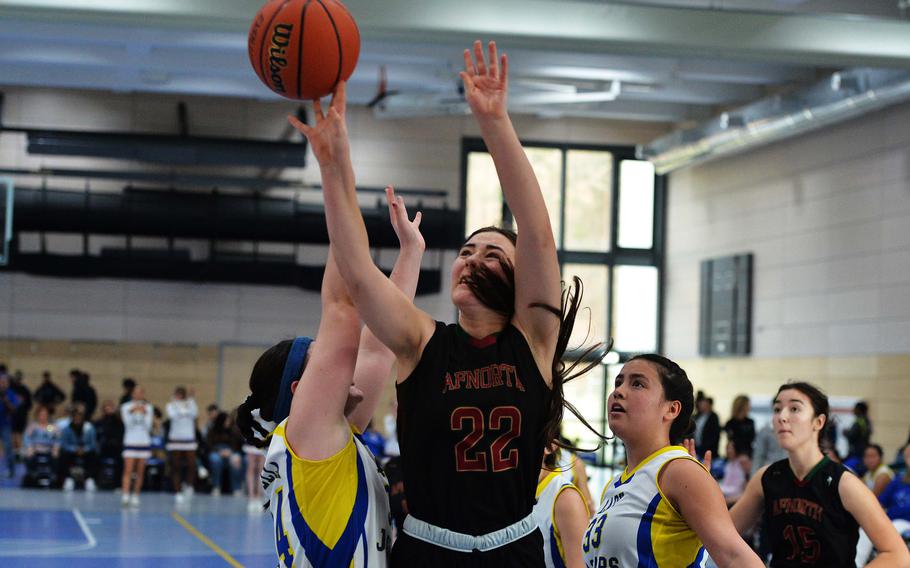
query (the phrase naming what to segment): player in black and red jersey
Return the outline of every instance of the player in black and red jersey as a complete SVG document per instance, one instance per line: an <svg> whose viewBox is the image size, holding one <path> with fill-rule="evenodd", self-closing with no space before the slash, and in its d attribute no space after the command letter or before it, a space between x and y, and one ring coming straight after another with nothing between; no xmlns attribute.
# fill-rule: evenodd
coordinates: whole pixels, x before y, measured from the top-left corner
<svg viewBox="0 0 910 568"><path fill-rule="evenodd" d="M532 513L544 445L554 438L563 412L562 382L568 371L560 364L580 298L580 281L564 299L552 227L539 185L507 113L507 62L491 41L487 61L479 41L471 52L465 49L464 92L498 172L503 192L522 234L491 228L476 230L462 246L451 272L451 298L458 310L458 324L445 325L417 308L394 287L373 264L357 200L344 116L344 85L339 86L327 115L316 105L317 126L310 128L291 118L291 122L306 135L321 167L328 230L340 269L359 313L374 334L396 354L398 370L399 438L409 513L393 552L393 566L543 567L542 540Z"/></svg>
<svg viewBox="0 0 910 568"><path fill-rule="evenodd" d="M777 568L817 566L827 568L854 568L859 526L864 529L879 551L879 555L869 566L910 567L910 554L874 496L862 481L840 464L832 461L821 453L819 444L825 433L830 415L828 399L819 389L807 383L793 382L781 386L774 401L773 427L781 446L787 452L788 458L760 469L748 484L743 496L730 511L737 529L743 532L752 527L763 511L768 521L768 531L772 552L771 566Z"/></svg>

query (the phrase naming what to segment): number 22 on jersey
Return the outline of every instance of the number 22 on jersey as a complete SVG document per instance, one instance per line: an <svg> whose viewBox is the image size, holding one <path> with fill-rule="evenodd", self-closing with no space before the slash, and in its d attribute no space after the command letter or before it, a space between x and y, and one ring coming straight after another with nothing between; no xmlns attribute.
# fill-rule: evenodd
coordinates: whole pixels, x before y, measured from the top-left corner
<svg viewBox="0 0 910 568"><path fill-rule="evenodd" d="M462 440L455 445L456 470L460 472L476 472L487 471L500 472L518 467L519 457L518 449L514 448L508 449L508 443L519 436L521 431L521 414L518 408L511 406L493 407L487 417L481 409L476 407L456 407L449 418L452 431L466 432ZM485 429L501 433L486 449L477 447L483 438Z"/></svg>

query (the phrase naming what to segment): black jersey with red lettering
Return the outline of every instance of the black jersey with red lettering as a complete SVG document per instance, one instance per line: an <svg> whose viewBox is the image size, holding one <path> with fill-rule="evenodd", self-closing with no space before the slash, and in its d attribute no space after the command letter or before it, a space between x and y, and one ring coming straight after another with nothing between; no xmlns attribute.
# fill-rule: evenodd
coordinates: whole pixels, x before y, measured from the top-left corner
<svg viewBox="0 0 910 568"><path fill-rule="evenodd" d="M859 527L857 521L845 508L839 495L839 482L847 470L843 465L836 463L825 457L810 472L804 480L799 480L793 472L787 459L776 462L767 468L761 480L765 502L765 511L769 528L768 533L772 548L771 567L782 568L813 566L829 568L854 567Z"/></svg>
<svg viewBox="0 0 910 568"><path fill-rule="evenodd" d="M420 361L409 377L398 385L398 432L409 511L416 518L446 529L472 535L487 534L515 523L532 513L543 450L542 432L552 394L538 368L526 339L518 329L509 324L502 332L481 340L471 338L457 325L437 322L435 332L423 351Z"/></svg>

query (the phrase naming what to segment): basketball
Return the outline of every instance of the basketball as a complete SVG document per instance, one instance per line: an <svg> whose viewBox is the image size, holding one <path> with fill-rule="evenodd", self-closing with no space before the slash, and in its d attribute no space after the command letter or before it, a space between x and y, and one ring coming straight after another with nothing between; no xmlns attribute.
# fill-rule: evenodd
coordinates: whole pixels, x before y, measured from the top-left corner
<svg viewBox="0 0 910 568"><path fill-rule="evenodd" d="M258 12L251 25L248 40L248 52L252 66L261 81L273 91L290 99L309 100L323 97L332 93L338 83L348 79L356 67L360 49L360 34L355 21L345 6L337 0L269 0Z"/></svg>

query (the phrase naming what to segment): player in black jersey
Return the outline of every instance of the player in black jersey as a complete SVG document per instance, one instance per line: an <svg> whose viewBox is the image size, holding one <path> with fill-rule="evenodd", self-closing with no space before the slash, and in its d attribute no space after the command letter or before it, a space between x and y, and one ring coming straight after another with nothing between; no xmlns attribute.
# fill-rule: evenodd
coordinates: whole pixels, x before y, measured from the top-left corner
<svg viewBox="0 0 910 568"><path fill-rule="evenodd" d="M744 532L753 526L763 512L768 520L768 532L772 550L771 566L777 568L816 566L823 568L853 568L859 527L864 529L879 551L879 555L869 566L910 567L910 555L874 496L864 483L840 464L835 463L821 453L819 444L828 425L829 407L827 398L819 389L807 383L795 382L782 385L775 397L773 411L773 427L782 448L787 451L788 458L760 469L748 484L743 496L730 511L738 531Z"/></svg>
<svg viewBox="0 0 910 568"><path fill-rule="evenodd" d="M542 540L532 513L539 469L545 444L554 438L563 412L562 381L570 371L561 362L580 299L580 282L576 281L575 293L563 295L558 258L549 217L539 184L507 113L507 61L490 42L488 61L478 40L465 54L464 92L495 165L505 197L522 234L487 227L472 234L461 248L451 272L452 300L458 311L458 324L444 325L417 308L392 286L373 263L356 194L345 121L344 84L339 85L327 115L316 105L317 126L310 128L291 120L307 137L321 167L328 231L338 264L359 313L373 333L397 355L399 415L398 432L409 515L393 551L393 566L543 567Z"/></svg>

